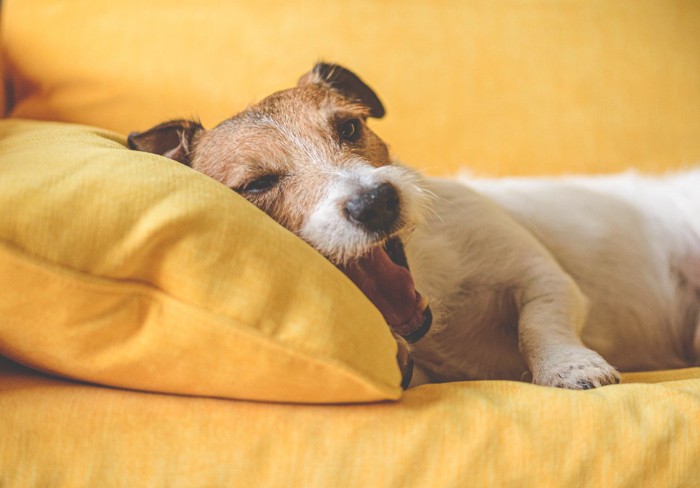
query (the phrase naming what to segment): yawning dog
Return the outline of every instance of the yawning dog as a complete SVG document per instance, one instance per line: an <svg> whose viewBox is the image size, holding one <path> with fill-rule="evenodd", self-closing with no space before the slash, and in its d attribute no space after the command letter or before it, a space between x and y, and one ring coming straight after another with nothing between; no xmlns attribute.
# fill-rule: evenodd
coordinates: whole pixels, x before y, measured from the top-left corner
<svg viewBox="0 0 700 488"><path fill-rule="evenodd" d="M401 363L408 375L408 350L415 367L412 384L471 379L529 380L537 384L574 389L586 389L619 382L618 372L692 366L700 362L700 170L654 178L629 173L604 177L486 180L425 178L394 161L384 143L367 125L368 118L384 116L385 110L378 97L357 75L338 65L319 63L291 89L275 93L208 131L195 121L175 120L129 136L130 148L162 155L185 164L225 184L313 246L337 266L374 302L399 341Z"/></svg>

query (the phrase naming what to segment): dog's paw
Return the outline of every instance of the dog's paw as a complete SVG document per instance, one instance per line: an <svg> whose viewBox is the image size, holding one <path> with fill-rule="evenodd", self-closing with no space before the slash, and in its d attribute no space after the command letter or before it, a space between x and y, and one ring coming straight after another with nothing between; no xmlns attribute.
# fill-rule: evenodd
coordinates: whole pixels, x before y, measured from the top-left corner
<svg viewBox="0 0 700 488"><path fill-rule="evenodd" d="M611 384L616 384L620 382L620 377L617 371L611 366L597 353L584 347L573 347L560 348L541 357L533 372L533 383L540 385L562 388L583 390L595 388Z"/></svg>

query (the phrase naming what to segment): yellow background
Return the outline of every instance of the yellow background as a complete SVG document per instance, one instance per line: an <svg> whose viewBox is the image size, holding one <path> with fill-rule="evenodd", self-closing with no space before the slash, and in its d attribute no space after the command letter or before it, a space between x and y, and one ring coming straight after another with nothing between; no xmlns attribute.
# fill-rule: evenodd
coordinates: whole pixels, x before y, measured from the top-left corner
<svg viewBox="0 0 700 488"><path fill-rule="evenodd" d="M40 0L5 1L4 45L18 101L12 113L16 116L88 123L125 133L143 129L169 118L198 116L210 127L273 91L288 87L319 58L345 64L368 82L385 102L389 116L373 125L403 161L435 174L467 167L479 173L496 175L616 171L630 167L657 170L700 162L700 2L693 0L584 1L580 0L479 1L363 0L334 2L277 0L246 2L185 0L175 4L169 0L134 1L78 0L48 3Z"/></svg>

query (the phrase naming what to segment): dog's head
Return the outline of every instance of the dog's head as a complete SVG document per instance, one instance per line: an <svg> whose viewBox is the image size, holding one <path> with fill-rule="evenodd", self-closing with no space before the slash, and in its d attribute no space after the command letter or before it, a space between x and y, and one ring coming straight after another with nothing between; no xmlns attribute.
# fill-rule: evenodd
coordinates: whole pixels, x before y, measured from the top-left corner
<svg viewBox="0 0 700 488"><path fill-rule="evenodd" d="M384 117L385 110L376 94L355 74L337 65L320 63L300 78L296 87L273 94L210 130L206 130L196 121L180 120L166 122L141 133L132 133L128 138L130 148L163 155L187 165L225 184L309 243L347 274L378 308L394 331L412 343L427 333L432 318L426 301L415 289L403 249L403 242L420 219L425 198L414 172L393 163L386 145L367 125L367 119Z"/></svg>

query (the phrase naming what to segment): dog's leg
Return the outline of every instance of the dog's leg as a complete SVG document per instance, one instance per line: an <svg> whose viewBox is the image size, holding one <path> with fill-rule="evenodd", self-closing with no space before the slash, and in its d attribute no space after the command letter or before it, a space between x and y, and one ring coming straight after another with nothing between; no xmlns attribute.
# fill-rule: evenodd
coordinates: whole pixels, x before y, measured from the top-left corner
<svg viewBox="0 0 700 488"><path fill-rule="evenodd" d="M526 278L516 295L520 311L519 322L519 343L521 352L528 364L533 375L533 383L542 385L574 389L588 389L614 383L619 383L619 374L600 355L584 346L578 336L586 318L587 308L586 299L571 278L561 270L551 267L543 271L543 267L538 267L537 274Z"/></svg>

